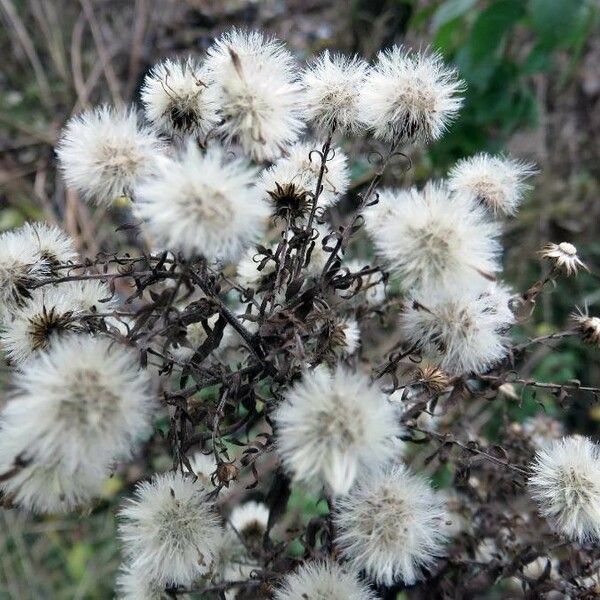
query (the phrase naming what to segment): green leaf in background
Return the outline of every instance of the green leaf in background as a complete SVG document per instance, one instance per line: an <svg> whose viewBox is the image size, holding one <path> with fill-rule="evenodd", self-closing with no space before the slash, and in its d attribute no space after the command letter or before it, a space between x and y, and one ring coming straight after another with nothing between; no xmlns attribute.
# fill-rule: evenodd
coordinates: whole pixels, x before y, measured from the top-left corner
<svg viewBox="0 0 600 600"><path fill-rule="evenodd" d="M540 37L542 43L548 47L563 46L569 45L574 42L573 38L575 33L581 30L582 21L587 17L590 6L588 2L579 0L529 0L528 10L531 20L532 27Z"/></svg>
<svg viewBox="0 0 600 600"><path fill-rule="evenodd" d="M443 25L464 14L475 5L477 0L447 0L442 3L435 13L432 20L432 27L437 30Z"/></svg>

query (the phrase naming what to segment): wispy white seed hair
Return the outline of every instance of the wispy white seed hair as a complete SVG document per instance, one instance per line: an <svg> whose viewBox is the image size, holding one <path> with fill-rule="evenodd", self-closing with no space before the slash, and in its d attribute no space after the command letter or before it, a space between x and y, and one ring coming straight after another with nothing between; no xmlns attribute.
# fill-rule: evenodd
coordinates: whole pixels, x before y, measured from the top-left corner
<svg viewBox="0 0 600 600"><path fill-rule="evenodd" d="M572 313L570 319L575 329L586 343L596 346L600 346L600 317L596 316L591 316L586 308L583 310L579 309L575 312Z"/></svg>
<svg viewBox="0 0 600 600"><path fill-rule="evenodd" d="M305 600L309 598L333 600L376 600L376 596L365 583L359 580L355 574L347 571L335 562L328 560L321 562L308 562L300 566L296 572L287 575L275 593L274 600Z"/></svg>
<svg viewBox="0 0 600 600"><path fill-rule="evenodd" d="M104 106L93 110L89 110L71 119L66 125L56 150L61 170L67 184L81 193L85 200L107 205L120 196L129 194L140 177L147 175L161 158L162 146L160 140L149 128L138 125L137 115L134 109L119 110Z"/></svg>
<svg viewBox="0 0 600 600"><path fill-rule="evenodd" d="M157 64L146 77L141 93L141 97L148 120L161 130L170 135L186 134L205 135L218 123L214 98L209 98L206 71L192 57L185 60L175 60L167 59Z"/></svg>
<svg viewBox="0 0 600 600"><path fill-rule="evenodd" d="M61 264L66 264L74 261L77 257L77 253L75 249L73 240L62 230L55 226L43 222L41 223L27 223L15 232L22 240L24 245L27 244L34 246L41 262L45 263L52 269Z"/></svg>
<svg viewBox="0 0 600 600"><path fill-rule="evenodd" d="M361 116L360 101L360 91L363 87L368 70L368 66L363 60L356 56L350 57L330 52L326 50L307 66L302 76L304 110L306 116L322 134L327 135L335 130L355 135L364 127Z"/></svg>
<svg viewBox="0 0 600 600"><path fill-rule="evenodd" d="M580 269L589 270L587 266L579 257L577 253L577 248L572 244L568 242L562 242L558 244L552 243L546 244L540 252L541 257L550 261L555 270L564 272L567 276L576 275Z"/></svg>
<svg viewBox="0 0 600 600"><path fill-rule="evenodd" d="M464 84L454 69L446 66L440 54L432 52L423 53L413 51L401 46L393 46L391 49L380 51L374 66L370 71L361 92L361 102L363 119L370 127L375 137L384 141L401 141L421 140L426 142L440 138L459 111L462 101L459 95L464 89Z"/></svg>
<svg viewBox="0 0 600 600"><path fill-rule="evenodd" d="M394 456L398 447L394 445L394 437L400 435L402 430L395 417L395 410L381 390L370 383L368 378L362 374L352 372L340 365L332 370L322 367L304 373L303 378L286 391L284 400L274 413L277 435L277 447L285 466L297 482L325 482L334 494L346 494L360 471L374 466Z"/></svg>
<svg viewBox="0 0 600 600"><path fill-rule="evenodd" d="M242 159L228 158L219 146L212 146L203 154L194 142L189 142L178 159L163 162L155 176L147 179L136 188L136 199L135 210L138 216L146 221L147 227L164 249L181 252L190 257L200 255L210 260L233 260L239 257L242 251L258 239L268 216L268 207L254 183L255 171Z"/></svg>
<svg viewBox="0 0 600 600"><path fill-rule="evenodd" d="M296 195L307 197L310 203L315 194L319 174L321 167L321 148L317 142L299 142L288 148L286 156L280 159L271 167L261 173L259 186L264 192L265 198L269 198L277 204L280 189L289 190L292 185ZM350 180L347 155L337 147L330 150L322 182L322 190L317 199L318 206L325 207L330 206L335 203L347 192Z"/></svg>
<svg viewBox="0 0 600 600"><path fill-rule="evenodd" d="M581 542L587 540L600 538L600 448L588 438L581 436L569 436L559 440L555 440L537 452L536 457L530 468L532 474L528 482L531 494L537 503L541 514L548 519L554 529L570 538Z"/></svg>
<svg viewBox="0 0 600 600"><path fill-rule="evenodd" d="M133 568L144 573L152 580L165 585L175 584L188 585L209 570L222 532L218 516L204 486L192 477L171 472L155 475L150 482L142 482L137 487L133 499L129 499L120 512L121 522L119 530L125 553Z"/></svg>
<svg viewBox="0 0 600 600"><path fill-rule="evenodd" d="M361 334L358 322L354 317L344 317L339 320L336 325L337 330L334 334L334 339L337 347L334 349L344 355L352 355L357 351L360 345Z"/></svg>
<svg viewBox="0 0 600 600"><path fill-rule="evenodd" d="M116 580L117 599L122 600L162 600L167 597L164 592L166 586L157 584L148 578L147 574L142 571L138 568L133 567L129 564L125 564L120 567Z"/></svg>
<svg viewBox="0 0 600 600"><path fill-rule="evenodd" d="M250 247L243 255L237 265L237 278L238 282L242 287L255 289L260 292L264 286L269 285L272 280L274 280L277 268L277 264L275 260L271 259L267 260L265 255L258 255L256 247ZM277 248L277 244L272 244L269 248L274 254Z"/></svg>
<svg viewBox="0 0 600 600"><path fill-rule="evenodd" d="M349 495L338 500L334 517L336 529L336 543L342 554L356 570L364 570L368 577L380 584L389 586L402 580L408 586L423 577L423 569L431 566L443 552L443 545L446 540L445 527L447 516L442 497L432 490L427 480L420 476L411 473L401 464L381 471L369 474L360 480Z"/></svg>
<svg viewBox="0 0 600 600"><path fill-rule="evenodd" d="M265 504L253 501L248 501L241 505L235 507L232 511L229 517L229 523L238 534L244 539L248 536L253 537L262 536L266 530L269 518L269 509Z"/></svg>
<svg viewBox="0 0 600 600"><path fill-rule="evenodd" d="M295 65L291 55L280 42L257 31L247 32L235 29L225 33L209 48L206 63L209 82L209 95L217 106L221 123L218 130L226 141L240 144L243 150L257 161L272 160L281 154L283 148L297 139L302 127L300 116L300 86L295 80Z"/></svg>
<svg viewBox="0 0 600 600"><path fill-rule="evenodd" d="M20 230L6 232L0 235L0 314L4 319L8 316L31 295L31 290L35 284L50 276L49 266L45 261L41 261L37 246L31 243L31 240L23 236Z"/></svg>
<svg viewBox="0 0 600 600"><path fill-rule="evenodd" d="M450 196L446 187L438 183L429 183L420 191L413 187L409 194L399 194L396 203L392 205L394 214L381 225L379 232L374 234L373 241L379 253L389 264L392 270L400 277L405 288L417 286L427 289L478 288L500 268L499 259L500 246L497 239L500 234L499 225L486 219L485 209Z"/></svg>
<svg viewBox="0 0 600 600"><path fill-rule="evenodd" d="M43 286L33 290L30 298L20 307L13 312L12 317L4 322L0 336L0 341L9 359L16 365L22 365L35 354L44 349L55 339L66 333L89 331L95 329L93 314L100 310L112 308L115 304L110 300L111 294L106 285L98 280L83 280Z"/></svg>
<svg viewBox="0 0 600 600"><path fill-rule="evenodd" d="M514 319L509 307L510 295L506 289L497 285L491 285L488 289L481 292L472 292L457 289L450 292L425 294L416 292L400 317L400 327L408 345L415 346L436 357L442 370L450 374L483 373L507 355L508 348L505 334Z"/></svg>
<svg viewBox="0 0 600 600"><path fill-rule="evenodd" d="M372 240L376 240L380 234L382 226L391 221L395 222L400 219L398 209L406 202L410 201L411 195L411 190L384 188L376 192L377 196L377 202L365 208L363 215L365 229Z"/></svg>
<svg viewBox="0 0 600 600"><path fill-rule="evenodd" d="M485 152L459 161L448 174L448 186L451 192L459 197L485 206L495 215L505 214L510 215L515 214L523 198L524 193L529 187L524 181L535 172L533 165L504 156L491 156Z"/></svg>
<svg viewBox="0 0 600 600"><path fill-rule="evenodd" d="M27 363L16 376L17 395L4 409L3 418L7 424L20 425L23 447L34 460L41 460L47 457L59 457L67 469L74 471L79 467L96 461L105 463L130 457L138 442L150 433L154 402L148 372L139 369L135 351L113 344L110 339L80 335L71 335L54 341L49 349Z"/></svg>

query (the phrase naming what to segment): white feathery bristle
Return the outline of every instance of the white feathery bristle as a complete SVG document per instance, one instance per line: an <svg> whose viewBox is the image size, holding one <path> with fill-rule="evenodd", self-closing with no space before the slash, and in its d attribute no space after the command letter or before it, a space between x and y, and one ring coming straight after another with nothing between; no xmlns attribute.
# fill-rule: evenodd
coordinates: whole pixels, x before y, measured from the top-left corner
<svg viewBox="0 0 600 600"><path fill-rule="evenodd" d="M265 198L270 200L278 207L278 196L286 196L285 191L293 188L299 204L311 204L316 190L318 178L321 167L321 147L315 142L299 142L287 148L287 155L281 158L272 166L262 172L258 186L264 191ZM326 164L326 168L321 183L323 187L316 204L321 207L327 207L337 202L347 192L350 180L348 166L348 159L344 152L337 148L332 148ZM283 195L279 190L285 190Z"/></svg>
<svg viewBox="0 0 600 600"><path fill-rule="evenodd" d="M376 596L364 582L360 581L356 575L347 571L337 563L330 560L317 562L307 562L300 566L298 570L287 575L279 588L275 591L274 600L305 600L315 598L330 600L376 600Z"/></svg>
<svg viewBox="0 0 600 600"><path fill-rule="evenodd" d="M351 372L340 365L331 371L324 367L305 372L301 380L287 390L284 400L275 411L278 450L285 466L297 482L325 482L334 494L346 494L360 471L374 466L396 455L399 447L393 442L395 437L401 435L402 430L395 417L395 409L380 389L370 383L368 378L362 374Z"/></svg>
<svg viewBox="0 0 600 600"><path fill-rule="evenodd" d="M581 542L600 539L600 447L587 437L575 435L552 441L537 452L535 460L530 466L531 474L528 483L531 494L537 503L541 514L548 519L555 530L574 540Z"/></svg>
<svg viewBox="0 0 600 600"><path fill-rule="evenodd" d="M0 317L7 319L17 307L22 305L31 294L31 289L38 283L49 277L51 273L48 263L40 260L39 247L31 243L30 237L22 235L22 230L14 230L0 234Z"/></svg>
<svg viewBox="0 0 600 600"><path fill-rule="evenodd" d="M20 236L24 245L29 244L35 247L40 261L44 262L52 269L58 265L71 263L76 260L77 256L73 240L66 233L56 226L41 222L35 223L27 223L14 233Z"/></svg>
<svg viewBox="0 0 600 600"><path fill-rule="evenodd" d="M338 500L334 517L336 532L336 545L353 568L365 571L368 577L383 585L390 586L401 581L409 586L423 577L423 569L430 567L443 552L443 546L446 539L445 526L447 515L442 497L432 490L427 480L420 476L410 473L404 465L398 465L370 474L358 482L349 495Z"/></svg>
<svg viewBox="0 0 600 600"><path fill-rule="evenodd" d="M109 204L118 197L130 194L138 180L152 171L162 158L162 144L158 137L147 127L139 126L136 111L132 108L125 110L119 110L103 106L96 109L87 111L71 119L65 127L56 150L61 170L67 184L81 193L85 200L101 204Z"/></svg>
<svg viewBox="0 0 600 600"><path fill-rule="evenodd" d="M401 46L393 46L391 49L380 51L375 64L369 72L361 92L361 108L364 122L370 127L375 137L384 141L406 142L414 140L431 141L441 137L460 109L463 100L458 96L464 90L464 83L459 79L456 71L446 66L440 54L416 52Z"/></svg>
<svg viewBox="0 0 600 600"><path fill-rule="evenodd" d="M30 298L20 307L13 312L12 317L3 323L0 335L0 342L9 359L16 365L22 365L35 354L44 349L55 339L68 332L82 332L95 329L93 315L100 310L109 310L115 305L110 299L111 293L107 285L99 280L82 280L42 286L33 290Z"/></svg>
<svg viewBox="0 0 600 600"><path fill-rule="evenodd" d="M372 240L376 240L380 234L382 226L391 221L399 220L398 207L403 205L403 203L410 201L412 190L384 188L376 192L377 202L365 208L363 214L365 229Z"/></svg>
<svg viewBox="0 0 600 600"><path fill-rule="evenodd" d="M139 217L145 220L149 230L164 248L175 252L179 251L189 257L200 255L210 260L235 260L243 250L258 240L269 214L268 206L254 185L255 170L242 159L228 159L220 146L212 146L203 154L194 142L189 142L177 160L169 160L162 163L156 175L143 181L136 189L136 203L134 209Z"/></svg>
<svg viewBox="0 0 600 600"><path fill-rule="evenodd" d="M237 265L237 279L239 284L245 288L251 288L259 292L263 290L264 286L268 286L274 278L277 270L277 263L269 257L268 261L264 255L257 255L257 249L251 246L243 255ZM269 248L273 253L276 251L277 245L272 243Z"/></svg>
<svg viewBox="0 0 600 600"><path fill-rule="evenodd" d="M448 175L448 187L452 193L459 197L475 203L481 203L495 215L503 214L510 215L515 214L523 198L524 192L530 187L525 183L525 179L532 175L535 171L532 165L505 156L491 156L485 152L471 157L460 160L452 169Z"/></svg>
<svg viewBox="0 0 600 600"><path fill-rule="evenodd" d="M123 564L120 568L116 580L116 591L118 600L163 600L166 586L157 584L148 578L147 574L135 567L129 564Z"/></svg>
<svg viewBox="0 0 600 600"><path fill-rule="evenodd" d="M468 290L456 290L436 294L415 292L400 317L400 327L407 344L423 350L438 359L442 370L451 374L483 373L506 356L508 349L505 333L514 321L513 315L509 307L510 293L501 286L492 284L483 292L472 292Z"/></svg>
<svg viewBox="0 0 600 600"><path fill-rule="evenodd" d="M340 347L335 349L340 351L340 354L349 356L355 353L360 346L361 334L358 322L354 317L347 316L340 319L336 325L340 335Z"/></svg>
<svg viewBox="0 0 600 600"><path fill-rule="evenodd" d="M149 481L138 484L133 498L128 500L120 512L121 522L119 530L125 553L133 568L145 573L151 580L167 585L175 584L189 585L200 576L208 572L215 557L218 541L223 534L218 515L209 497L207 488L190 476L171 472L156 475Z"/></svg>
<svg viewBox="0 0 600 600"><path fill-rule="evenodd" d="M501 248L497 239L500 234L500 226L486 219L485 210L470 203L451 197L443 184L429 183L420 191L414 188L408 193L400 193L395 200L386 196L386 202L392 213L388 219L382 222L378 231L372 231L372 239L378 252L402 280L403 286L407 289L417 286L426 289L464 289L479 288L501 268L498 258Z"/></svg>
<svg viewBox="0 0 600 600"><path fill-rule="evenodd" d="M364 128L360 106L360 91L363 87L368 70L368 64L357 56L351 57L325 51L309 64L302 74L303 96L305 115L323 135L328 135L335 130L355 135Z"/></svg>
<svg viewBox="0 0 600 600"><path fill-rule="evenodd" d="M113 461L128 458L141 440L150 433L155 403L148 373L138 369L136 352L113 344L107 339L72 335L55 341L49 349L27 363L16 377L16 393L1 412L0 454L3 462L1 472L9 471L8 465L21 462L25 466L1 484L5 491L15 495L16 503L35 511L45 512L74 507L97 492Z"/></svg>
<svg viewBox="0 0 600 600"><path fill-rule="evenodd" d="M197 63L192 57L185 60L175 60L167 59L155 65L144 81L141 97L147 119L159 129L170 135L190 134L204 136L217 125L216 106L213 99L209 97L206 70Z"/></svg>
<svg viewBox="0 0 600 600"><path fill-rule="evenodd" d="M217 107L220 124L217 130L228 143L238 143L247 154L257 161L271 160L281 155L283 148L296 140L302 128L300 117L300 86L295 80L296 67L291 55L280 42L257 31L247 32L235 29L225 33L209 48L206 63L209 87L208 94Z"/></svg>
<svg viewBox="0 0 600 600"><path fill-rule="evenodd" d="M190 463L193 471L202 485L209 489L213 488L212 478L217 469L217 465L213 451L208 454L201 452L196 452L190 460Z"/></svg>
<svg viewBox="0 0 600 600"><path fill-rule="evenodd" d="M253 501L248 501L241 505L235 507L230 514L228 521L230 525L244 541L246 545L261 547L263 536L267 528L269 517L269 509L265 504Z"/></svg>

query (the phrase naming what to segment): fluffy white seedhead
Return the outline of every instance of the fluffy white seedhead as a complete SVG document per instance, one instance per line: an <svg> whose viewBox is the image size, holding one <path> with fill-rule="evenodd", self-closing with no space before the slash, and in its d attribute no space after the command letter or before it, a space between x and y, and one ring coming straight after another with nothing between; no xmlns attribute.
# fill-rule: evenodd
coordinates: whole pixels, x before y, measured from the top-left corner
<svg viewBox="0 0 600 600"><path fill-rule="evenodd" d="M213 99L209 97L206 71L191 57L186 60L179 61L168 59L157 64L146 77L141 93L141 97L148 120L161 130L170 135L194 134L204 136L217 125L216 106Z"/></svg>
<svg viewBox="0 0 600 600"><path fill-rule="evenodd" d="M50 276L50 271L47 264L40 261L37 248L16 231L10 231L0 235L0 317L6 318L31 295L31 290L35 284Z"/></svg>
<svg viewBox="0 0 600 600"><path fill-rule="evenodd" d="M83 332L96 330L97 320L93 316L96 312L112 308L115 304L110 300L111 293L106 284L96 280L83 280L43 286L33 290L29 299L19 308L14 311L11 318L4 322L0 336L1 344L11 362L21 366L35 354L44 349L55 339L70 332Z"/></svg>
<svg viewBox="0 0 600 600"><path fill-rule="evenodd" d="M448 176L448 186L451 192L459 197L475 203L480 203L487 207L494 215L504 214L509 215L515 214L523 198L524 193L529 187L524 181L535 172L532 165L503 156L491 156L485 152L471 157L461 160L453 167Z"/></svg>
<svg viewBox="0 0 600 600"><path fill-rule="evenodd" d="M262 200L260 192L253 184L256 172L244 160L227 158L224 151L218 146L212 146L203 154L194 142L189 142L177 160L169 160L162 163L155 176L147 179L136 188L136 199L135 210L138 216L146 221L147 227L164 249L181 252L190 257L200 255L210 260L234 260L246 248L258 239L268 216L268 205Z"/></svg>
<svg viewBox="0 0 600 600"><path fill-rule="evenodd" d="M16 377L17 395L4 409L3 418L8 425L19 426L23 449L35 460L43 460L47 457L59 457L67 469L74 471L79 467L95 462L108 462L129 457L140 440L150 432L154 401L148 373L139 369L137 355L129 349L112 344L110 339L71 335L53 342L49 349L27 363Z"/></svg>
<svg viewBox="0 0 600 600"><path fill-rule="evenodd" d="M572 539L582 541L600 538L600 448L588 438L581 436L569 436L559 440L555 440L539 450L534 461L530 467L532 474L529 479L529 487L532 497L536 500L541 514L548 519L554 529Z"/></svg>
<svg viewBox="0 0 600 600"><path fill-rule="evenodd" d="M445 527L447 516L442 497L432 490L427 480L408 471L406 467L398 465L375 473L370 473L358 482L349 495L338 500L334 520L337 534L336 543L342 554L356 570L364 570L370 578L381 584L389 586L402 580L408 586L423 577L422 570L432 565L437 557L443 554L443 545L446 540Z"/></svg>
<svg viewBox="0 0 600 600"><path fill-rule="evenodd" d="M229 517L228 521L230 526L234 531L239 542L243 542L244 547L258 551L262 548L264 535L267 529L269 517L269 509L265 504L258 502L250 501L234 508Z"/></svg>
<svg viewBox="0 0 600 600"><path fill-rule="evenodd" d="M123 564L119 570L116 580L116 586L117 598L120 600L162 600L168 597L164 594L165 586L157 584L148 578L148 575L139 569L127 564Z"/></svg>
<svg viewBox="0 0 600 600"><path fill-rule="evenodd" d="M376 596L365 583L359 580L356 575L345 570L337 563L329 560L322 562L308 562L304 564L295 572L287 575L275 593L274 600L302 600L311 599L336 600L376 600Z"/></svg>
<svg viewBox="0 0 600 600"><path fill-rule="evenodd" d="M68 185L79 191L86 200L106 204L123 195L129 194L138 180L152 171L160 160L162 151L161 142L150 129L138 125L135 109L119 110L104 106L93 110L89 110L71 119L66 125L56 150L61 170Z"/></svg>
<svg viewBox="0 0 600 600"><path fill-rule="evenodd" d="M76 260L77 256L73 240L63 231L59 228L50 224L41 222L42 223L27 223L15 232L21 239L24 247L29 245L35 248L39 261L45 264L52 270L57 266L61 264L67 264Z"/></svg>
<svg viewBox="0 0 600 600"><path fill-rule="evenodd" d="M361 103L363 119L372 130L376 138L386 141L436 140L442 136L450 122L455 118L462 103L459 95L464 89L464 83L459 79L456 71L446 66L440 54L415 52L401 46L395 46L390 49L379 52L376 64L370 71L361 92Z"/></svg>
<svg viewBox="0 0 600 600"><path fill-rule="evenodd" d="M398 211L399 207L410 201L412 190L384 188L376 192L377 198L376 203L366 207L363 213L364 222L364 226L370 238L375 241L381 233L381 229L386 223L399 220Z"/></svg>
<svg viewBox="0 0 600 600"><path fill-rule="evenodd" d="M149 579L165 585L177 584L188 585L210 569L222 530L218 516L210 499L206 487L192 477L171 472L155 475L150 482L142 482L137 486L134 498L128 500L120 513L122 520L119 529L125 552L133 568L146 574Z"/></svg>
<svg viewBox="0 0 600 600"><path fill-rule="evenodd" d="M286 156L280 159L271 167L265 170L261 175L259 185L264 194L265 198L271 200L277 213L287 208L294 211L306 212L311 205L315 194L321 165L321 146L315 142L299 142L288 148ZM322 190L317 199L317 205L323 207L330 206L335 203L347 192L350 180L348 166L348 157L338 148L334 148L330 151L322 181Z"/></svg>
<svg viewBox="0 0 600 600"><path fill-rule="evenodd" d="M235 29L224 34L209 48L206 64L209 87L208 95L218 108L218 115L221 121L218 130L227 142L239 143L244 151L257 161L270 160L282 154L282 148L296 140L302 127L300 117L300 86L295 80L295 66L291 55L278 40L266 37L260 32L246 32Z"/></svg>
<svg viewBox="0 0 600 600"><path fill-rule="evenodd" d="M306 116L322 134L327 135L335 130L355 135L364 127L360 106L360 91L363 87L368 70L368 65L361 59L355 56L349 57L339 54L331 54L326 50L305 68L301 79L303 87L303 100Z"/></svg>
<svg viewBox="0 0 600 600"><path fill-rule="evenodd" d="M318 481L326 483L336 495L347 493L361 469L371 468L396 454L395 438L401 434L401 428L396 419L394 409L380 389L370 384L369 379L360 373L353 373L340 365L331 371L323 367L305 372L301 380L288 389L284 400L275 412L278 450L286 467L297 481L307 482Z"/></svg>
<svg viewBox="0 0 600 600"><path fill-rule="evenodd" d="M500 234L499 225L486 219L485 210L470 203L450 196L443 184L429 183L420 192L414 187L409 194L400 193L395 201L387 197L386 202L393 214L371 236L379 254L388 262L392 270L400 277L405 288L420 287L424 289L461 289L481 288L487 278L500 269L498 258L500 247L497 239Z"/></svg>
<svg viewBox="0 0 600 600"><path fill-rule="evenodd" d="M558 244L552 243L546 244L540 252L541 257L549 261L553 266L554 270L564 272L567 276L576 275L580 269L589 270L586 264L579 258L576 247L572 244L568 242L562 242Z"/></svg>
<svg viewBox="0 0 600 600"><path fill-rule="evenodd" d="M508 349L505 334L513 321L513 316L509 307L510 295L506 289L497 285L490 285L486 291L474 293L467 290L456 290L450 293L426 294L415 293L400 317L400 327L407 344L421 349L437 358L442 370L451 374L482 373L505 357Z"/></svg>

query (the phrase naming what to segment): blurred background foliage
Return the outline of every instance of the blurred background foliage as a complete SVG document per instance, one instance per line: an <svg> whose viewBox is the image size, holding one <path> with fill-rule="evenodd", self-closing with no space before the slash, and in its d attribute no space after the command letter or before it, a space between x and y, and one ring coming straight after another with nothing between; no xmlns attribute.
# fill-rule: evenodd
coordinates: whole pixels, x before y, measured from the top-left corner
<svg viewBox="0 0 600 600"><path fill-rule="evenodd" d="M536 163L539 170L532 191L517 219L507 222L505 240L506 279L521 292L541 276L536 252L546 241L575 243L592 271L542 294L532 320L517 335L533 336L563 329L576 305L598 313L599 224L600 138L600 4L594 0L253 0L0 0L0 56L4 57L0 80L0 231L17 226L27 219L45 219L60 224L75 238L81 251L91 256L101 248L114 246L114 229L102 221L103 215L89 210L56 178L53 150L61 126L70 115L99 102L121 103L136 100L145 71L160 57L202 51L220 30L235 25L262 27L286 40L301 59L327 47L373 57L379 49L399 40L415 47L435 47L457 66L469 87L461 116L442 141L425 150L407 149L414 164L410 172L393 168L386 183L407 185L443 175L456 159L479 151L504 152ZM107 485L105 499L92 514L62 518L35 519L7 510L0 510L0 599L81 598L110 598L118 557L113 514L126 480L117 475ZM519 369L520 377L557 382L576 380L599 386L598 352L569 339L556 344L539 346ZM518 400L508 398L510 417L518 421L542 409L561 416L567 428L597 434L600 412L589 396L575 394L563 407L552 394L523 392ZM324 509L297 490L290 500L290 508L307 519ZM356 190L368 175L368 164L355 162ZM5 391L9 380L5 367L1 375Z"/></svg>

